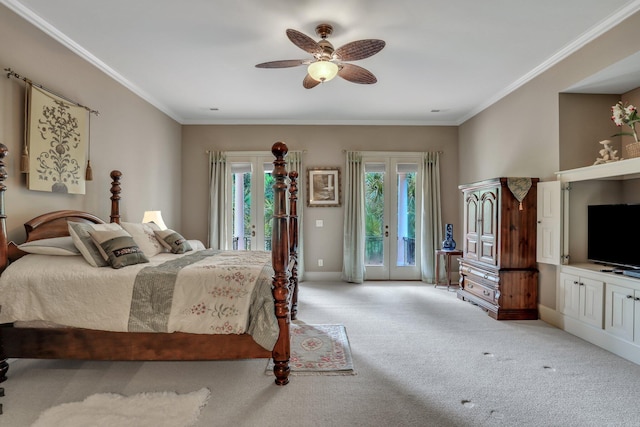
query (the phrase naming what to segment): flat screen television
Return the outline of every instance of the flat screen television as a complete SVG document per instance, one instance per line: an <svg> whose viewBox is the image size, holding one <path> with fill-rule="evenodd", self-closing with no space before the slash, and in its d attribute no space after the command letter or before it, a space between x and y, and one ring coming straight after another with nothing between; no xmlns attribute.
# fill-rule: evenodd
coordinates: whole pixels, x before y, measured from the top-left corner
<svg viewBox="0 0 640 427"><path fill-rule="evenodd" d="M595 263L636 269L640 269L640 204L614 204L609 205L588 205L588 260Z"/></svg>

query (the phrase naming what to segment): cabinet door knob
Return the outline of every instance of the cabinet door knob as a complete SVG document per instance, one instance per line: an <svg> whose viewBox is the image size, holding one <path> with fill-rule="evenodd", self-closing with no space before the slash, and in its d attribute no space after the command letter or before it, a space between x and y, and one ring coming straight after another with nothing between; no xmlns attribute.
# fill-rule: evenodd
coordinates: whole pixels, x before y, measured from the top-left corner
<svg viewBox="0 0 640 427"><path fill-rule="evenodd" d="M626 298L629 299L633 299L634 298L633 295L627 295Z"/></svg>
<svg viewBox="0 0 640 427"><path fill-rule="evenodd" d="M640 301L640 297L635 297L634 300L636 301Z"/></svg>
<svg viewBox="0 0 640 427"><path fill-rule="evenodd" d="M574 281L573 284L577 285L581 284L577 281Z"/></svg>

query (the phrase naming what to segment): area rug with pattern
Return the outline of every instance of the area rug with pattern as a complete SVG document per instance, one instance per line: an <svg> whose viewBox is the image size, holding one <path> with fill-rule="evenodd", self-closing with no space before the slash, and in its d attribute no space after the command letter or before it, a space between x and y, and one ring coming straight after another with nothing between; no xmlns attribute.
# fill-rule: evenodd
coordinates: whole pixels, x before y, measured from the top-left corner
<svg viewBox="0 0 640 427"><path fill-rule="evenodd" d="M189 427L195 424L210 395L210 390L204 388L198 391L184 394L178 394L174 392L157 392L141 393L130 396L124 396L113 393L104 393L91 395L81 402L65 403L48 409L42 413L32 427L116 427Z"/></svg>
<svg viewBox="0 0 640 427"><path fill-rule="evenodd" d="M291 350L290 363L291 375L355 375L349 342L344 325L336 324L315 325L311 324L295 324L290 324L291 332ZM273 361L269 360L266 373L273 376Z"/></svg>

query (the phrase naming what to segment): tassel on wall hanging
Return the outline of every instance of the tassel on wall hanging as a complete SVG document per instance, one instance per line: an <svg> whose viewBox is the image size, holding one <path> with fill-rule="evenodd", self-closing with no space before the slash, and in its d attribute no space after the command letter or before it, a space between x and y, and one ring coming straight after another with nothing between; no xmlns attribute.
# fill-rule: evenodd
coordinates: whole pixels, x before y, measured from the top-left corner
<svg viewBox="0 0 640 427"><path fill-rule="evenodd" d="M88 127L87 150L87 163L85 173L85 180L88 181L92 181L93 179L93 175L91 166L90 161L90 151L91 145L90 147L91 137L91 116L89 113L88 122Z"/></svg>
<svg viewBox="0 0 640 427"><path fill-rule="evenodd" d="M93 179L90 161L90 122L91 114L99 115L98 111L89 108L51 91L14 72L7 67L7 77L17 78L25 82L25 138L20 165L21 172L28 174L28 188L32 190L76 194L85 194L85 182Z"/></svg>
<svg viewBox="0 0 640 427"><path fill-rule="evenodd" d="M24 101L24 134L23 149L20 161L20 173L29 173L29 163L28 140L28 112L29 98L30 90L26 87L30 86L31 82L27 80L26 83Z"/></svg>

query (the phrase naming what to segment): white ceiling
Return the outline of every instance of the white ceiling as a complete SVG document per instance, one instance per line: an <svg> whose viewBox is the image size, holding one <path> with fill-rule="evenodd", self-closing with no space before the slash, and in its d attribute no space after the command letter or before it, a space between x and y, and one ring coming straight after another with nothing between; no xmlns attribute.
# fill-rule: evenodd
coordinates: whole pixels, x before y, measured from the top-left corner
<svg viewBox="0 0 640 427"><path fill-rule="evenodd" d="M33 23L182 124L395 124L414 125L433 124L458 125L640 9L640 0L235 0L0 0L3 4ZM273 60L310 58L309 54L292 44L284 33L287 28L297 29L317 40L315 25L325 22L335 27L330 40L336 48L355 39L383 38L387 45L379 54L355 63L375 73L379 82L373 85L354 84L338 78L309 90L301 87L306 68L257 69L254 64ZM576 90L601 83L587 81ZM28 75L28 70L14 70Z"/></svg>

